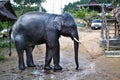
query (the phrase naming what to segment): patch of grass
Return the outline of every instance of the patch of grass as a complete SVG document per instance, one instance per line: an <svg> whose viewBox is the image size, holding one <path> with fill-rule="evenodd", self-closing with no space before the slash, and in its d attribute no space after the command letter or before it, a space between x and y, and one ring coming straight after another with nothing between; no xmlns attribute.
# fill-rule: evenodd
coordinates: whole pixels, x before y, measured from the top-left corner
<svg viewBox="0 0 120 80"><path fill-rule="evenodd" d="M1 40L0 45L0 49L5 48L7 47L8 49L9 45L9 42L6 40ZM12 41L11 46L11 47L15 47L14 43Z"/></svg>
<svg viewBox="0 0 120 80"><path fill-rule="evenodd" d="M4 42L3 42L1 43L0 44L0 49L7 47L9 47L9 44Z"/></svg>
<svg viewBox="0 0 120 80"><path fill-rule="evenodd" d="M5 60L5 56L4 55L0 55L0 61Z"/></svg>

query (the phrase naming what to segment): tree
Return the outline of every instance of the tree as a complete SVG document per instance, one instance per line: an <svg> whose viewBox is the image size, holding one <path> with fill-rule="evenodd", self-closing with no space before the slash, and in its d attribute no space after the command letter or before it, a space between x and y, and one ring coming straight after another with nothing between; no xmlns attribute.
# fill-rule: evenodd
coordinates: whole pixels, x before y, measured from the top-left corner
<svg viewBox="0 0 120 80"><path fill-rule="evenodd" d="M67 6L66 4L64 8L63 7L63 12L67 12L78 11L80 9L76 6L80 4L81 4L78 0L77 2L71 3L70 2Z"/></svg>
<svg viewBox="0 0 120 80"><path fill-rule="evenodd" d="M86 4L90 1L88 0L81 0L80 3L82 4Z"/></svg>
<svg viewBox="0 0 120 80"><path fill-rule="evenodd" d="M97 14L99 13L95 11L90 11L89 13L89 8L82 8L81 10L75 11L72 13L76 18L78 18L82 19L86 21L88 26L90 26L90 24L93 19L97 19L101 17Z"/></svg>
<svg viewBox="0 0 120 80"><path fill-rule="evenodd" d="M89 9L87 8L82 8L81 10L75 11L72 13L76 18L80 18L85 20L85 17L88 12Z"/></svg>
<svg viewBox="0 0 120 80"><path fill-rule="evenodd" d="M112 6L116 6L114 7L119 6L120 6L120 0L113 0L112 4L114 5Z"/></svg>
<svg viewBox="0 0 120 80"><path fill-rule="evenodd" d="M98 4L108 3L112 3L113 0L96 0L100 3Z"/></svg>
<svg viewBox="0 0 120 80"><path fill-rule="evenodd" d="M26 5L39 4L40 4L46 1L47 0L12 0L18 4Z"/></svg>
<svg viewBox="0 0 120 80"><path fill-rule="evenodd" d="M39 5L39 11L41 11L42 12L43 7L42 9L41 3L45 2L47 0L27 0L31 3L29 4L37 4L38 7Z"/></svg>
<svg viewBox="0 0 120 80"><path fill-rule="evenodd" d="M21 14L22 14L28 10L32 10L30 9L31 7L31 5L36 4L37 6L38 8L39 6L39 11L43 11L42 10L46 11L41 5L41 3L45 2L47 0L13 0L20 8L22 10ZM25 9L26 7L26 11Z"/></svg>

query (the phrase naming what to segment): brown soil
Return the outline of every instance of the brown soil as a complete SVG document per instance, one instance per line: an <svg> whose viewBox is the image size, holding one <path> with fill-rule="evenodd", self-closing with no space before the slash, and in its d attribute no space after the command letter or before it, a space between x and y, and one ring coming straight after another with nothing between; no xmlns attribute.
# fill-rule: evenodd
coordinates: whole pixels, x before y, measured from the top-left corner
<svg viewBox="0 0 120 80"><path fill-rule="evenodd" d="M85 29L79 29L79 34L80 40L82 43L79 47L79 64L80 66L78 71L75 70L74 51L73 46L73 42L70 38L62 37L60 39L60 44L61 48L60 57L60 63L63 68L63 70L61 71L55 72L51 70L52 71L44 71L43 67L45 59L45 45L40 45L34 49L33 55L36 66L35 68L27 68L23 71L20 71L18 68L17 57L17 53L15 49L12 49L12 55L10 58L8 55L9 50L8 49L4 49L0 51L0 54L5 54L6 58L4 61L0 61L0 80L120 80L120 58L109 58L104 55L104 51L103 50L99 45L100 30L93 30L87 29L83 28ZM53 66L52 62L51 65Z"/></svg>

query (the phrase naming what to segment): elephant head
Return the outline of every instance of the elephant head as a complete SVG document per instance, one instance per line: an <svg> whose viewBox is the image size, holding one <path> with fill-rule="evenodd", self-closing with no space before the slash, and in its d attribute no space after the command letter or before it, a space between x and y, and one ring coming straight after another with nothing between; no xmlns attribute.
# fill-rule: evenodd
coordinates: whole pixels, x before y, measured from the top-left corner
<svg viewBox="0 0 120 80"><path fill-rule="evenodd" d="M63 14L55 18L54 23L54 25L60 33L62 35L67 37L71 37L71 38L74 42L74 48L75 58L76 68L77 70L79 66L78 59L78 54L79 42L79 38L76 24L74 19L73 16L67 13Z"/></svg>

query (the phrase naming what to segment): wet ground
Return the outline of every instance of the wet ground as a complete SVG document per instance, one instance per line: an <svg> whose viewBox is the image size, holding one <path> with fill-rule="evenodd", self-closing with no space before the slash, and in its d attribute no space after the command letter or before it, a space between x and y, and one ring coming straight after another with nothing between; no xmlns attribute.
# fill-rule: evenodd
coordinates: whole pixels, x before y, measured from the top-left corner
<svg viewBox="0 0 120 80"><path fill-rule="evenodd" d="M80 66L78 71L75 70L74 54L73 43L71 39L70 38L62 37L60 39L60 44L61 48L60 57L60 63L64 70L55 72L53 70L49 71L44 71L43 67L44 63L45 55L45 45L41 45L35 48L33 53L36 66L35 68L27 68L23 71L20 71L17 66L18 65L17 61L17 57L16 50L14 49L12 49L12 56L10 57L7 55L8 51L8 49L4 49L0 51L1 54L5 54L6 56L6 60L2 61L0 61L0 80L120 80L120 58L107 58L104 54L103 49L99 47L99 43L100 31L98 30L80 29L79 30L80 41L82 42L79 47L79 64ZM52 66L52 63L51 64Z"/></svg>

